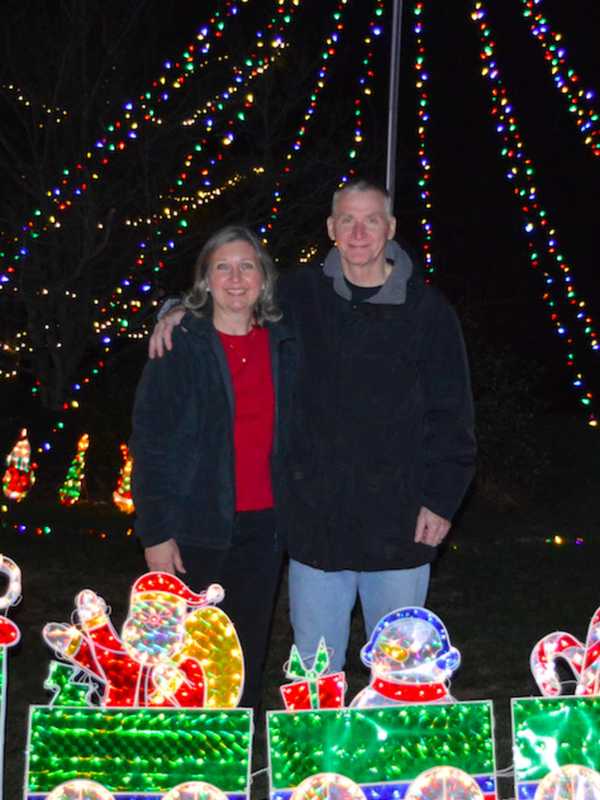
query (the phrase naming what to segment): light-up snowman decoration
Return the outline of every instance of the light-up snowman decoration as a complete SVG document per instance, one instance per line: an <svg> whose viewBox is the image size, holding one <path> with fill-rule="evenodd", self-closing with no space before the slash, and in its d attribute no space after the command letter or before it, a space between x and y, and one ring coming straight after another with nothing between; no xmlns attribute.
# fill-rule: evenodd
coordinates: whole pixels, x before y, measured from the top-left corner
<svg viewBox="0 0 600 800"><path fill-rule="evenodd" d="M414 703L436 703L453 702L449 689L449 680L460 664L460 652L452 647L444 624L436 615L426 609L418 607L406 607L394 611L383 617L376 626L368 642L361 650L361 659L371 670L370 684L353 699L351 707L363 708Z"/></svg>

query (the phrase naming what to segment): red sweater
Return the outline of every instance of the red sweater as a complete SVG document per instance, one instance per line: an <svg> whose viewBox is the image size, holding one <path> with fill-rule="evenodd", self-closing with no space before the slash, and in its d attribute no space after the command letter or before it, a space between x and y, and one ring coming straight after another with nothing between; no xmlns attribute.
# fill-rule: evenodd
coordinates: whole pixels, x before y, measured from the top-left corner
<svg viewBox="0 0 600 800"><path fill-rule="evenodd" d="M233 384L234 398L234 450L236 501L236 512L272 508L273 500L270 461L273 439L275 407L268 330L255 325L247 335L232 335L218 332L227 360Z"/></svg>

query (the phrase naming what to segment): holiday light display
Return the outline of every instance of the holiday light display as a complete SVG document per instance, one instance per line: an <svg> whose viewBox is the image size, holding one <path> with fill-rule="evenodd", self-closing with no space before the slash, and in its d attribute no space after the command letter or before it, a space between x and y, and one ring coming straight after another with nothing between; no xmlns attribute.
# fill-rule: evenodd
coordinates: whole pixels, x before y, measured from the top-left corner
<svg viewBox="0 0 600 800"><path fill-rule="evenodd" d="M7 649L17 644L20 639L20 630L6 615L9 608L18 604L22 595L21 572L19 567L11 558L0 554L0 574L4 576L6 583L3 593L0 597L0 797L2 793L2 787L6 701L7 667Z"/></svg>
<svg viewBox="0 0 600 800"><path fill-rule="evenodd" d="M247 82L263 74L285 45L281 35L285 28L290 25L299 0L275 0L276 13L265 27L274 55L260 54L260 47L264 45L264 31L258 31L256 37L259 50L246 58L242 67L234 67L232 71L234 76L231 85L222 94L218 102L211 102L205 110L207 115L211 111L222 111L238 90ZM132 316L140 311L140 299L131 299L127 305L124 301L124 291L136 289L138 297L144 297L151 287L153 279L141 278L150 241L146 240L140 244L135 264L138 273L137 278L133 273L122 278L109 301L101 304L98 299L94 300L101 313L111 315L102 322L95 322L96 332L100 335L103 354L110 351L113 340L106 332L107 327L116 324L119 333L128 335L128 313ZM208 140L204 138L195 144L192 153L186 156L185 169L177 177L175 190L179 191L185 179L198 172L189 169L194 152L204 151ZM80 378L72 387L76 393L101 373L105 366L104 356L96 361L88 374ZM175 225L173 237L182 236L188 223L184 216L193 207L185 202L182 206L183 215L176 210L173 215ZM157 228L154 235L167 240L162 249L167 252L174 248L175 240ZM208 165L208 170L223 162L222 152L217 152ZM63 410L76 410L80 403L74 398L64 403ZM207 168L202 168L203 183L210 185ZM153 272L162 270L164 262L160 259L152 268ZM48 436L44 446L46 452L53 447ZM153 222L158 226L164 219L160 213ZM37 394L40 389L39 379L31 391ZM245 108L251 107L250 95L246 95ZM235 119L243 121L244 115L240 111ZM230 129L235 122L231 119L226 122ZM60 430L60 426L55 426L53 434Z"/></svg>
<svg viewBox="0 0 600 800"><path fill-rule="evenodd" d="M289 660L285 666L286 677L290 679L298 679L294 683L280 687L286 709L293 711L304 709L333 708L343 708L346 687L345 676L343 672L326 674L329 664L329 655L324 639L320 639L312 668L307 667L303 661L296 646L292 645Z"/></svg>
<svg viewBox="0 0 600 800"><path fill-rule="evenodd" d="M8 499L20 502L25 498L35 482L35 471L38 465L31 462L31 447L27 435L27 429L23 428L20 433L20 437L6 458L7 468L2 478L3 493Z"/></svg>
<svg viewBox="0 0 600 800"><path fill-rule="evenodd" d="M512 699L511 704L512 712L514 765L515 773L515 799L520 800L574 800L578 798L596 800L599 783L600 759L600 697L573 697L554 698L534 698Z"/></svg>
<svg viewBox="0 0 600 800"><path fill-rule="evenodd" d="M301 124L296 130L290 148L283 158L283 166L276 182L270 212L270 220L261 226L259 230L264 244L268 243L267 231L272 230L273 224L277 218L282 200L281 181L282 174L289 174L292 168L290 163L302 148L310 121L314 121L318 105L319 96L325 87L331 74L329 60L337 54L339 42L344 29L343 14L348 0L339 0L332 15L334 22L334 30L326 35L323 49L320 55L320 61L317 71L317 76L309 93L309 103L303 115Z"/></svg>
<svg viewBox="0 0 600 800"><path fill-rule="evenodd" d="M540 203L534 177L535 169L532 160L526 155L515 112L502 79L495 52L495 45L484 2L477 0L473 3L472 19L476 25L481 44L480 57L482 62L481 75L490 84L491 112L495 128L501 140L501 154L508 164L506 177L513 187L513 193L519 204L523 219L523 229L528 238L530 265L540 272L544 282L543 300L553 328L566 346L566 364L571 376L571 385L588 414L588 423L595 428L598 424L594 396L588 386L576 352L577 346L574 336L579 334L585 347L596 353L600 348L600 343L592 318L586 310L586 302L577 296L571 268L559 248L557 233L545 208ZM572 331L560 311L561 301L566 313L574 319ZM559 289L564 296L563 302L559 298Z"/></svg>
<svg viewBox="0 0 600 800"><path fill-rule="evenodd" d="M43 630L44 640L62 658L97 684L101 704L107 707L166 706L230 708L236 706L242 693L244 676L242 651L234 627L225 613L213 606L224 597L222 588L215 583L202 593L194 593L177 577L158 572L141 576L132 587L129 613L119 637L111 622L105 600L91 590L82 590L75 599L76 624L48 623Z"/></svg>
<svg viewBox="0 0 600 800"><path fill-rule="evenodd" d="M425 269L430 273L434 271L432 251L432 226L431 217L432 203L430 186L432 165L428 153L428 142L427 137L430 120L430 107L428 86L429 76L426 66L426 48L424 34L425 23L424 18L426 8L424 2L416 2L413 8L416 55L414 63L416 89L418 94L417 109L418 122L417 126L418 146L418 156L421 174L418 180L418 189L423 211L420 222L423 239L422 245Z"/></svg>
<svg viewBox="0 0 600 800"><path fill-rule="evenodd" d="M120 447L123 462L120 471L116 489L113 493L113 502L120 511L129 514L135 510L131 491L131 476L133 464L133 459L126 444L122 443Z"/></svg>
<svg viewBox="0 0 600 800"><path fill-rule="evenodd" d="M361 650L361 659L371 670L370 684L354 698L351 705L358 708L415 703L435 703L452 702L448 687L450 677L460 664L460 653L451 644L445 627L439 618L427 609L416 607L405 607L397 610L383 617L375 627L369 641Z"/></svg>
<svg viewBox="0 0 600 800"><path fill-rule="evenodd" d="M579 765L566 765L548 774L539 784L536 791L535 800L578 800L582 798L589 800L600 800L600 773L587 767Z"/></svg>
<svg viewBox="0 0 600 800"><path fill-rule="evenodd" d="M63 800L102 800L116 794L120 800L133 800L141 795L165 796L175 800L246 800L249 796L249 771L251 751L252 711L232 708L238 703L243 685L243 667L239 642L230 620L212 604L223 600L223 589L215 583L199 594L191 591L177 576L153 571L138 578L132 586L129 612L120 637L112 626L105 601L89 589L77 594L74 625L50 623L44 627L44 639L67 663L52 662L45 686L54 694L50 706L33 706L30 713L25 794L27 798Z"/></svg>
<svg viewBox="0 0 600 800"><path fill-rule="evenodd" d="M203 108L196 111L192 120L183 120L184 127L204 119L207 133L213 134L212 141L218 149L212 156L207 154L209 139L203 135L184 155L184 162L168 194L162 197L161 211L154 216L152 234L139 243L133 262L134 271L123 277L109 299L100 306L101 319L95 323L96 332L105 344L110 344L109 328L117 325L116 332L122 334L128 327L128 314L137 313L134 303L139 302L135 297L127 303L124 295L133 291L143 295L151 289L155 275L165 267L164 258L175 249L177 239L187 232L190 213L196 209L196 203L187 201L175 202L175 197L192 177L200 181L202 192L212 187L212 172L224 163L224 153L234 141L236 128L245 122L248 111L253 107L254 95L247 91L251 82L264 75L279 57L287 45L284 33L294 19L297 4L275 0L275 12L266 27L270 52L265 52L265 32L259 29L255 36L254 50L249 52L242 65L232 67L232 76L227 87L214 98L206 102ZM246 91L242 107L235 115L228 109L242 89ZM150 275L144 275L144 268L148 268L150 255L157 247L160 252L159 258L153 260ZM231 117L223 123L215 125L225 112ZM203 165L193 164L198 155L204 159Z"/></svg>
<svg viewBox="0 0 600 800"><path fill-rule="evenodd" d="M106 789L96 782L84 779L74 779L61 784L52 790L47 796L47 800L115 800L114 796Z"/></svg>
<svg viewBox="0 0 600 800"><path fill-rule="evenodd" d="M553 29L550 22L542 10L542 0L521 0L523 17L527 20L531 34L541 46L555 86L566 103L568 112L572 114L585 143L595 156L600 156L600 114L594 105L595 91L583 87L581 77L573 67L568 65L568 58L563 34Z"/></svg>
<svg viewBox="0 0 600 800"><path fill-rule="evenodd" d="M207 23L201 26L194 42L189 44L179 59L164 61L165 72L152 82L152 88L142 93L136 101L128 100L122 104L123 116L108 124L103 133L85 155L85 159L70 168L64 168L60 180L45 193L51 210L45 212L40 208L35 209L29 219L21 225L22 236L16 237L17 247L11 254L0 254L0 260L7 260L6 270L0 273L0 291L13 281L17 266L29 256L28 239L38 239L42 233L61 227L60 217L72 209L77 201L88 189L91 182L100 180L102 169L107 166L113 154L123 152L131 142L139 138L144 125L152 125L158 113L177 95L177 91L188 85L197 65L198 58L204 58L211 48L211 39L221 39L228 19L237 16L240 6L235 0L225 0L223 10L216 10Z"/></svg>
<svg viewBox="0 0 600 800"><path fill-rule="evenodd" d="M474 778L461 770L453 767L442 766L425 771L412 782L405 797L405 800L484 800L484 795L480 786Z"/></svg>
<svg viewBox="0 0 600 800"><path fill-rule="evenodd" d="M305 141L308 124L314 122L318 98L330 76L331 72L327 64L328 59L337 53L337 49L344 26L341 20L343 7L347 4L347 0L341 0L332 16L337 23L335 31L326 38L324 50L321 55L322 63L318 69L317 80L312 89L309 103L300 126L297 130L290 149L285 155L281 172L275 184L269 218L259 229L264 244L268 244L275 223L279 215L283 198L282 177L292 172L292 161L301 149ZM368 32L363 41L366 46L365 56L362 60L362 68L358 77L359 88L354 100L354 121L353 142L347 154L351 162L357 158L358 150L364 139L362 113L363 95L372 95L372 82L375 74L371 67L373 57L372 42L381 35L383 30L381 19L384 9L384 0L376 0L374 10L368 24ZM340 186L348 181L348 175L343 175L340 181ZM349 176L354 175L354 169L350 167Z"/></svg>
<svg viewBox="0 0 600 800"><path fill-rule="evenodd" d="M531 654L530 663L533 676L542 694L549 697L563 694L562 687L557 670L557 662L561 661L568 665L577 680L575 694L579 696L600 696L600 608L598 608L591 619L585 644L570 634L562 631L553 632L544 637L535 645Z"/></svg>
<svg viewBox="0 0 600 800"><path fill-rule="evenodd" d="M67 506L71 506L78 502L80 498L82 486L85 476L85 467L86 455L89 445L89 435L86 433L81 436L77 444L77 452L70 465L64 482L59 491L59 499L61 504Z"/></svg>
<svg viewBox="0 0 600 800"><path fill-rule="evenodd" d="M161 797L185 783L205 781L227 795L230 799L247 800L249 796L249 769L251 749L251 711L239 709L211 711L205 709L147 708L65 708L34 706L30 709L25 796L30 800L43 800L64 783L84 778L97 784L121 800L133 800L142 796Z"/></svg>
<svg viewBox="0 0 600 800"><path fill-rule="evenodd" d="M267 713L270 773L270 800L289 800L290 796L305 780L322 773L336 773L357 784L369 799L380 798L387 800L405 795L410 786L423 772L438 767L452 767L461 770L475 780L483 795L490 800L496 798L496 788L493 740L492 707L490 702L423 704L360 709L320 710Z"/></svg>
<svg viewBox="0 0 600 800"><path fill-rule="evenodd" d="M334 800L366 800L366 796L358 785L344 776L334 773L324 773L311 776L303 781L292 793L291 800Z"/></svg>
<svg viewBox="0 0 600 800"><path fill-rule="evenodd" d="M84 672L67 664L53 660L50 663L48 675L44 683L44 688L52 693L51 706L86 707L92 705L92 699L95 689L94 684Z"/></svg>

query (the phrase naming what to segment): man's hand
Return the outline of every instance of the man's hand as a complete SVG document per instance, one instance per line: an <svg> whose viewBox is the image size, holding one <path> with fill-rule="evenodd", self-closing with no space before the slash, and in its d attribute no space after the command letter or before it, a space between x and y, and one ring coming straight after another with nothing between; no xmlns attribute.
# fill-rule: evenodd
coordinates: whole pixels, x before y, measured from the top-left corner
<svg viewBox="0 0 600 800"><path fill-rule="evenodd" d="M145 558L149 571L155 571L175 574L176 571L180 573L185 573L186 571L183 564L178 546L174 539L170 539L157 545L145 548Z"/></svg>
<svg viewBox="0 0 600 800"><path fill-rule="evenodd" d="M164 315L157 323L151 335L149 342L149 356L151 359L160 358L172 349L172 333L174 328L179 325L185 313L185 309L182 305L177 305Z"/></svg>
<svg viewBox="0 0 600 800"><path fill-rule="evenodd" d="M421 507L418 515L415 533L415 542L433 546L439 545L443 540L450 529L451 525L450 521L436 514L425 507Z"/></svg>

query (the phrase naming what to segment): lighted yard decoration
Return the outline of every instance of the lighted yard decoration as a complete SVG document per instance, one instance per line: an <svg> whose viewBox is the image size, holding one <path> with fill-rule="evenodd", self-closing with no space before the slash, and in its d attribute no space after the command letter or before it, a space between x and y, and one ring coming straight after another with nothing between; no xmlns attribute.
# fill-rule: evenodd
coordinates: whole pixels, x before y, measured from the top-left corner
<svg viewBox="0 0 600 800"><path fill-rule="evenodd" d="M225 613L215 606L224 596L222 588L214 583L205 592L193 593L177 576L153 571L138 578L132 587L129 613L120 637L113 627L105 600L91 590L82 590L75 599L76 624L48 623L42 635L58 655L98 684L103 706L175 706L229 708L237 706L243 687L244 671L241 647L233 625Z"/></svg>
<svg viewBox="0 0 600 800"><path fill-rule="evenodd" d="M0 797L2 786L6 700L7 662L6 653L7 648L16 645L20 639L20 632L17 626L6 616L9 608L18 604L21 598L21 571L17 564L7 556L0 554L0 574L4 576L5 584L4 592L0 597Z"/></svg>
<svg viewBox="0 0 600 800"><path fill-rule="evenodd" d="M551 697L563 695L562 687L557 670L557 662L562 661L569 667L577 681L575 694L579 696L600 696L600 608L598 608L591 619L585 643L583 643L571 634L563 631L557 631L549 634L536 643L532 651L530 661L532 673L543 696Z"/></svg>
<svg viewBox="0 0 600 800"><path fill-rule="evenodd" d="M133 459L126 444L122 443L120 448L122 459L122 465L120 470L116 488L113 494L113 502L120 511L129 514L134 512L134 505L132 497L131 484L131 476L133 464Z"/></svg>
<svg viewBox="0 0 600 800"><path fill-rule="evenodd" d="M8 499L20 502L25 498L35 482L35 470L37 465L31 462L31 447L27 435L27 429L23 427L18 440L6 458L7 468L2 478L3 493Z"/></svg>
<svg viewBox="0 0 600 800"><path fill-rule="evenodd" d="M453 702L449 692L449 679L460 664L460 652L451 645L447 631L441 620L429 610L418 607L406 607L394 611L383 617L376 626L368 642L361 650L362 662L371 669L370 684L352 700L351 706L361 708L410 703L426 703Z"/></svg>
<svg viewBox="0 0 600 800"><path fill-rule="evenodd" d="M392 612L380 620L362 653L363 661L372 668L371 684L357 695L350 708L343 708L344 674L327 675L328 655L325 642L321 640L311 669L303 662L294 646L285 669L287 677L300 679L281 688L287 711L267 712L270 790L271 800L391 800L398 797L413 800L493 800L496 796L492 702L453 702L448 691L447 681L460 662L460 654L450 643L446 628L437 616L424 608L408 607Z"/></svg>
<svg viewBox="0 0 600 800"><path fill-rule="evenodd" d="M71 506L79 501L82 487L85 476L85 468L86 456L89 445L89 436L86 432L79 439L77 443L76 453L70 465L64 482L59 491L59 499L61 504L67 506Z"/></svg>
<svg viewBox="0 0 600 800"><path fill-rule="evenodd" d="M312 794L302 794L299 787L317 776L333 773L351 782L370 800L403 797L412 789L411 800L433 800L452 797L464 800L496 800L492 705L489 701L400 705L380 707L267 712L269 754L270 800L306 800L317 797L339 797L338 788L332 793L318 781ZM417 782L422 773L451 767L455 772L435 772L427 774ZM354 793L342 791L341 797L356 800ZM449 786L455 786L455 794L447 792Z"/></svg>
<svg viewBox="0 0 600 800"><path fill-rule="evenodd" d="M251 746L252 711L242 709L212 710L207 709L147 708L94 708L35 706L30 709L25 796L28 800L42 800L49 796L54 800L81 800L86 794L77 794L78 787L68 787L71 782L85 778L120 800L133 800L141 795L157 798L164 796L182 784L205 781L233 800L246 800L249 796L249 773ZM94 800L107 800L107 796L95 787Z"/></svg>
<svg viewBox="0 0 600 800"><path fill-rule="evenodd" d="M345 676L343 672L325 674L329 665L329 655L324 638L319 643L312 668L308 667L303 661L295 645L292 645L289 660L284 668L286 676L291 679L296 679L293 683L282 686L280 690L286 707L290 711L307 709L330 708L343 708L346 687Z"/></svg>
<svg viewBox="0 0 600 800"><path fill-rule="evenodd" d="M515 800L600 800L600 697L586 697L564 696L560 697L512 699L512 712L515 776Z"/></svg>
<svg viewBox="0 0 600 800"><path fill-rule="evenodd" d="M140 577L132 587L129 613L119 636L112 625L105 600L86 588L75 598L75 624L49 623L44 630L44 638L66 661L52 662L46 686L53 694L50 705L30 708L25 795L28 800L134 800L142 795L171 800L244 800L249 797L252 711L235 708L243 687L243 659L237 635L229 618L213 604L220 602L225 592L217 583L196 594L177 577L153 571Z"/></svg>

